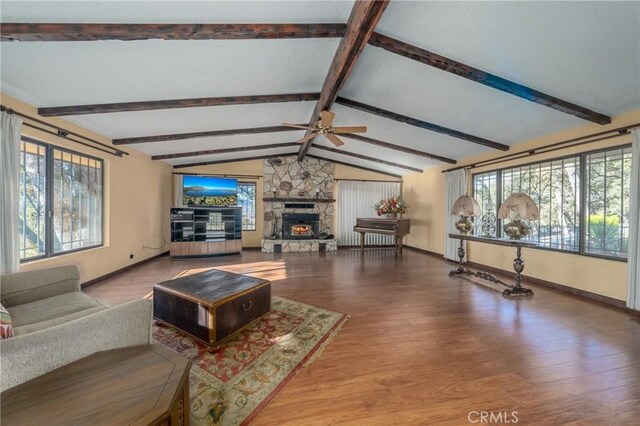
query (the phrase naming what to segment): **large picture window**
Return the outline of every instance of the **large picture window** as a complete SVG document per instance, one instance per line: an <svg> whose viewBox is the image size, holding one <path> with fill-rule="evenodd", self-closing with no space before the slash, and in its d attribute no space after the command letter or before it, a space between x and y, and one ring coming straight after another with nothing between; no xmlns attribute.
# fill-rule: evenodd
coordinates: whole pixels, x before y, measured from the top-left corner
<svg viewBox="0 0 640 426"><path fill-rule="evenodd" d="M530 222L531 232L526 238L545 248L616 258L626 258L629 227L628 221L631 159L631 149L626 147L586 153L574 156L482 173L473 175L473 186L474 196L481 206L483 216L487 212L496 212L504 199L515 192L524 192L536 202L540 211L540 219L536 222ZM496 236L502 236L501 223L496 223Z"/></svg>
<svg viewBox="0 0 640 426"><path fill-rule="evenodd" d="M103 245L103 164L102 160L82 154L58 148L34 140L24 139L21 145L20 172L20 199L19 204L20 254L22 261Z"/></svg>
<svg viewBox="0 0 640 426"><path fill-rule="evenodd" d="M237 201L238 205L242 207L242 230L247 231L256 231L256 183L244 182L238 182L238 197Z"/></svg>

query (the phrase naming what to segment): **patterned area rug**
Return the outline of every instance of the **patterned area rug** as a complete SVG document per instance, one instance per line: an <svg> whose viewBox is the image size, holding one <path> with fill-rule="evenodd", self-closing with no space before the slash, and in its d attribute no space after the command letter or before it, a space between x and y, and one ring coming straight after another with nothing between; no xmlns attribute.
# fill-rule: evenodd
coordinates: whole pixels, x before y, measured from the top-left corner
<svg viewBox="0 0 640 426"><path fill-rule="evenodd" d="M193 360L190 376L191 419L192 425L233 425L248 424L265 407L296 373L301 368L314 360L348 320L346 315L278 297L272 295L272 311L268 316L238 333L213 353L209 353L206 346L170 327L160 325L154 326L153 337L163 345Z"/></svg>

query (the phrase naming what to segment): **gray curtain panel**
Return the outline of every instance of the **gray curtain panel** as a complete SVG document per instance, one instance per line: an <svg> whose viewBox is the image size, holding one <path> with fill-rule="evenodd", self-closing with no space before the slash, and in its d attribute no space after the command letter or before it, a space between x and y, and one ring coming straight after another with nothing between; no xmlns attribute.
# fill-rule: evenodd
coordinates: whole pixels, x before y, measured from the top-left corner
<svg viewBox="0 0 640 426"><path fill-rule="evenodd" d="M460 169L446 173L445 204L444 203L445 213L445 250L444 257L447 259L457 261L459 260L457 252L460 242L457 240L449 238L448 233L458 233L454 223L459 219L450 214L452 206L458 198L467 192L467 173L465 169ZM462 244L466 251L466 243Z"/></svg>
<svg viewBox="0 0 640 426"><path fill-rule="evenodd" d="M19 250L19 215L19 165L22 119L3 110L0 114L1 127L0 140L0 274L18 272L20 259Z"/></svg>
<svg viewBox="0 0 640 426"><path fill-rule="evenodd" d="M630 226L629 233L628 260L628 281L627 306L632 309L640 310L640 273L639 269L640 259L640 239L639 235L640 229L640 129L637 128L632 130L632 169L630 195L630 201L629 222Z"/></svg>

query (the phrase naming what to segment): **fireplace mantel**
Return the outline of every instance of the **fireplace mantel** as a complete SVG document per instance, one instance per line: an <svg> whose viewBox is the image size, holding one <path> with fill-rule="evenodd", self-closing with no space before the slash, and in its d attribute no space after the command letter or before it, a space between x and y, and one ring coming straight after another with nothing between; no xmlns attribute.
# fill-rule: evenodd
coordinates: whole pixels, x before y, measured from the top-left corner
<svg viewBox="0 0 640 426"><path fill-rule="evenodd" d="M325 198L292 198L294 197L286 198L264 197L263 200L265 202L290 202L323 203L331 203L336 201L335 199Z"/></svg>

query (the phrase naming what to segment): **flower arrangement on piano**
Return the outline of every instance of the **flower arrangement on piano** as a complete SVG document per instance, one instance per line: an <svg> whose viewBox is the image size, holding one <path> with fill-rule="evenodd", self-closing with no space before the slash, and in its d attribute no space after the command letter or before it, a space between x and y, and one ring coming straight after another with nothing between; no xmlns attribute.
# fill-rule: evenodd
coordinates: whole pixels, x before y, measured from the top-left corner
<svg viewBox="0 0 640 426"><path fill-rule="evenodd" d="M390 198L381 200L373 206L378 216L382 216L384 215L393 217L397 217L398 215L406 213L409 207L409 205L398 197L392 197Z"/></svg>

